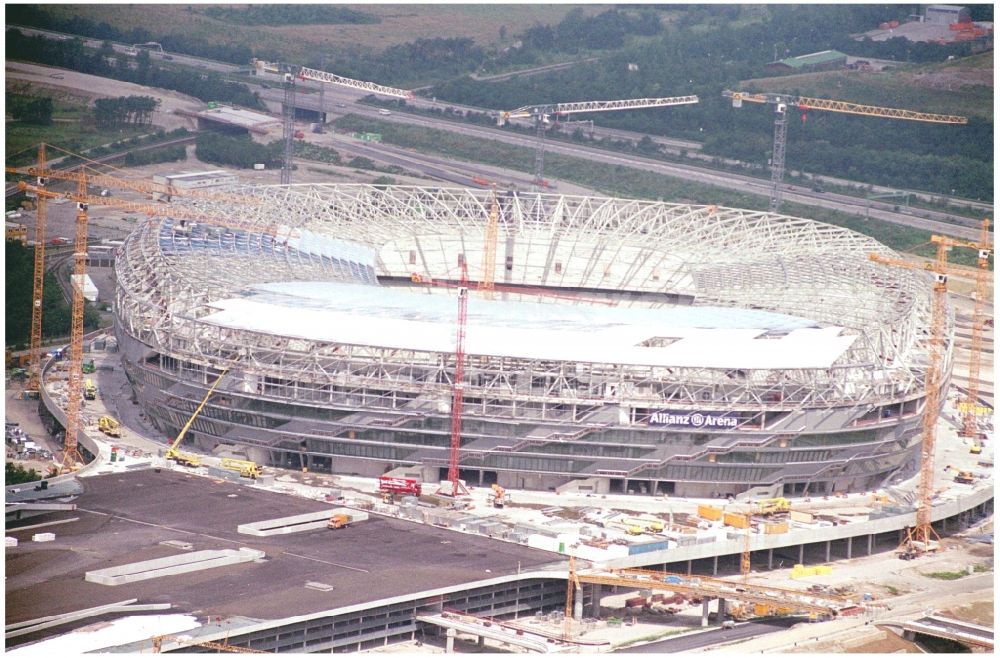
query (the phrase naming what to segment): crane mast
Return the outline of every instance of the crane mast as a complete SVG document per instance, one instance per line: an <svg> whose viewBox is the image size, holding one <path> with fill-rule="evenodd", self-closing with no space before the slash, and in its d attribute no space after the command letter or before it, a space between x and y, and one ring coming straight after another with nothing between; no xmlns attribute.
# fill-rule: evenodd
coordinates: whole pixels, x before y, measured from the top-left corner
<svg viewBox="0 0 1000 658"><path fill-rule="evenodd" d="M282 74L284 79L283 123L284 162L282 168L280 181L282 185L290 184L294 155L294 122L296 89L295 82L296 78L302 81L309 80L323 83L340 85L372 93L407 99L414 98L413 92L364 81L357 80L315 69L270 62L254 58L250 61L256 74L271 73Z"/></svg>
<svg viewBox="0 0 1000 658"><path fill-rule="evenodd" d="M773 145L771 163L771 185L769 203L769 212L779 212L782 200L782 188L785 169L785 147L787 135L787 111L791 106L803 110L821 110L856 115L945 124L968 124L968 119L962 116L927 113L904 109L866 105L839 100L823 99L776 93L753 93L723 90L723 96L730 99L734 108L741 108L744 101L756 103L773 105L775 111Z"/></svg>
<svg viewBox="0 0 1000 658"><path fill-rule="evenodd" d="M544 146L545 126L549 121L549 115L561 116L575 113L626 110L662 107L698 103L698 97L694 95L673 97L627 99L604 101L587 101L526 106L509 111L501 112L496 123L502 127L509 119L534 118L536 133L536 147L534 167L534 185L537 190L546 185L543 178L544 160Z"/></svg>
<svg viewBox="0 0 1000 658"><path fill-rule="evenodd" d="M983 219L979 243L973 247L978 249L976 281L976 294L973 318L972 337L970 355L969 380L967 388L967 408L964 415L963 435L975 439L979 436L977 419L979 403L979 394L983 336L985 321L985 304L988 284L990 279L989 264L991 249L989 230L990 223L989 219Z"/></svg>
<svg viewBox="0 0 1000 658"><path fill-rule="evenodd" d="M450 491L446 494L454 497L461 495L467 495L468 491L459 480L459 457L461 443L462 412L464 392L464 378L465 344L467 317L468 291L468 280L467 267L463 256L461 265L462 269L460 286L458 290L458 318L456 330L455 369L452 390L451 425L448 479L450 486Z"/></svg>
<svg viewBox="0 0 1000 658"><path fill-rule="evenodd" d="M481 281L478 288L490 299L494 289L499 211L496 195L496 186L493 185L491 191L491 200L490 211L485 233Z"/></svg>
<svg viewBox="0 0 1000 658"><path fill-rule="evenodd" d="M932 551L932 541L940 539L931 524L931 517L936 439L936 427L941 405L942 364L944 348L944 331L948 268L947 253L958 242L945 237L934 235L931 239L937 246L935 262L931 265L923 266L873 253L868 256L874 262L906 269L929 269L934 275L931 321L928 333L928 363L925 378L925 399L921 438L921 450L917 499L916 524L909 529L900 548L904 555L914 556Z"/></svg>
<svg viewBox="0 0 1000 658"><path fill-rule="evenodd" d="M84 301L83 290L83 281L86 274L88 207L84 201L77 202L76 233L74 245L74 279L71 283L72 297L69 371L68 378L68 396L67 419L65 431L63 459L60 471L67 472L75 469L78 462L82 463L83 459L78 449L78 434L80 427L82 383ZM78 182L78 194L85 197L87 189L85 176L81 176Z"/></svg>
<svg viewBox="0 0 1000 658"><path fill-rule="evenodd" d="M37 195L37 203L33 277L32 311L29 359L29 375L26 390L40 393L42 384L41 370L42 352L41 348L45 262L45 252L47 209L47 198L43 195ZM38 154L38 167L44 171L46 164L45 143L40 143ZM46 183L40 174L36 181L40 188Z"/></svg>

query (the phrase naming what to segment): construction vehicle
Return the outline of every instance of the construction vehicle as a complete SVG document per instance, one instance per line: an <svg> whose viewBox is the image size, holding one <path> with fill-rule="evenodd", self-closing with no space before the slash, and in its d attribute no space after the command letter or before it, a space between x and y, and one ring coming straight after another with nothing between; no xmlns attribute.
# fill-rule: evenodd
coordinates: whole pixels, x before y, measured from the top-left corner
<svg viewBox="0 0 1000 658"><path fill-rule="evenodd" d="M766 516L779 513L790 511L790 500L783 498L773 498L758 501L757 504L759 513Z"/></svg>
<svg viewBox="0 0 1000 658"><path fill-rule="evenodd" d="M543 180L544 156L544 139L546 126L550 124L550 116L557 117L574 113L625 110L662 107L698 103L698 97L694 95L664 98L646 98L603 101L592 101L546 104L521 107L514 110L503 112L497 117L497 126L503 126L509 119L534 118L536 130L536 147L533 184L536 190L550 186Z"/></svg>
<svg viewBox="0 0 1000 658"><path fill-rule="evenodd" d="M332 529L341 529L348 526L350 522L350 517L346 514L339 513L331 516L327 524L327 528Z"/></svg>
<svg viewBox="0 0 1000 658"><path fill-rule="evenodd" d="M974 442L970 448L970 454L982 454L982 447L978 442Z"/></svg>
<svg viewBox="0 0 1000 658"><path fill-rule="evenodd" d="M96 368L93 358L83 364L81 369L83 374L92 374L96 372Z"/></svg>
<svg viewBox="0 0 1000 658"><path fill-rule="evenodd" d="M254 461L231 458L223 458L221 461L221 467L227 470L231 470L239 473L241 477L255 479L263 474L263 469Z"/></svg>
<svg viewBox="0 0 1000 658"><path fill-rule="evenodd" d="M954 478L955 483L970 484L975 483L975 478L974 474L970 471L959 471Z"/></svg>
<svg viewBox="0 0 1000 658"><path fill-rule="evenodd" d="M85 383L84 388L83 395L84 399L89 400L95 400L97 395L97 388L94 384L92 380L88 378Z"/></svg>
<svg viewBox="0 0 1000 658"><path fill-rule="evenodd" d="M494 508L503 508L509 500L510 496L506 493L505 489L498 484L495 483L491 485L492 493L492 504Z"/></svg>
<svg viewBox="0 0 1000 658"><path fill-rule="evenodd" d="M225 377L228 372L228 368L223 370L216 380L207 392L201 402L178 434L176 438L164 455L166 459L174 461L181 465L195 468L201 466L201 459L199 456L182 452L178 448L190 428L218 386Z"/></svg>
<svg viewBox="0 0 1000 658"><path fill-rule="evenodd" d="M421 483L417 480L412 478L405 478L386 476L381 476L379 479L379 492L384 494L387 493L393 495L405 495L420 496L422 489Z"/></svg>
<svg viewBox="0 0 1000 658"><path fill-rule="evenodd" d="M744 101L774 105L775 114L773 148L771 160L772 177L769 207L769 212L778 212L782 199L782 184L785 167L785 145L787 133L787 113L789 109L831 111L857 115L948 124L968 124L967 117L926 113L903 109L871 106L837 100L801 97L793 95L773 93L754 93L724 90L723 96L731 99L733 108L741 108Z"/></svg>
<svg viewBox="0 0 1000 658"><path fill-rule="evenodd" d="M98 425L98 430L110 437L121 437L121 430L119 421L110 416L104 415L99 418Z"/></svg>

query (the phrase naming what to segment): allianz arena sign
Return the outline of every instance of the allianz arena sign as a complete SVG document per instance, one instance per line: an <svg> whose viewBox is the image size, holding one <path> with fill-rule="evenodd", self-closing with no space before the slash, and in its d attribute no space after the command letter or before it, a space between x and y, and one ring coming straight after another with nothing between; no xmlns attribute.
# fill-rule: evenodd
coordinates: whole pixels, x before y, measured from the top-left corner
<svg viewBox="0 0 1000 658"><path fill-rule="evenodd" d="M684 412L658 411L650 414L648 425L675 427L710 428L737 428L740 418L724 414L718 414L695 412Z"/></svg>

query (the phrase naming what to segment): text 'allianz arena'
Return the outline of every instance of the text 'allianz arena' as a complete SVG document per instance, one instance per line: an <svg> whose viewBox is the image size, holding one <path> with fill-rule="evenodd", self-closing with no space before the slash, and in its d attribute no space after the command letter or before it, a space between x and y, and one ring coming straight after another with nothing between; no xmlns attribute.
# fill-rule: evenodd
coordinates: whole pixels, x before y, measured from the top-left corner
<svg viewBox="0 0 1000 658"><path fill-rule="evenodd" d="M872 263L869 253L895 254L869 237L810 220L741 209L549 194L498 193L493 217L490 191L351 185L292 185L233 189L245 202L190 201L183 209L227 218L225 222L155 219L140 226L117 252L116 332L137 401L160 431L175 437L221 372L225 376L186 439L203 450L226 449L267 465L345 474L413 473L433 483L446 475L449 456L459 283L464 262L470 282L462 406L461 477L472 485L610 492L628 491L706 497L754 491L790 495L869 490L916 471L932 306L927 273ZM947 311L944 387L950 380L953 317ZM475 290L491 260L495 291ZM495 255L486 254L487 235L495 235Z"/></svg>

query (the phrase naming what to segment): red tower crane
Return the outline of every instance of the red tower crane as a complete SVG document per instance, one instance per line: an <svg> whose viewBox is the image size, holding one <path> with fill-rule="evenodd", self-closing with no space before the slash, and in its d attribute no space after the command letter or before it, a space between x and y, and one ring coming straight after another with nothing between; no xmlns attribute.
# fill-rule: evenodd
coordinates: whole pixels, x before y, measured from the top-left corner
<svg viewBox="0 0 1000 658"><path fill-rule="evenodd" d="M458 290L458 320L456 330L455 368L452 387L451 424L451 438L448 475L449 489L440 488L438 494L456 497L470 494L459 478L459 460L461 444L462 411L464 392L465 341L467 320L468 290L468 274L464 256L461 262L461 281Z"/></svg>

